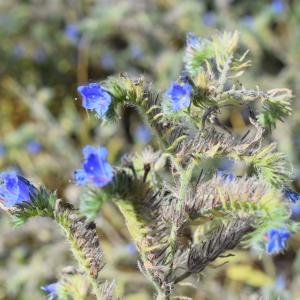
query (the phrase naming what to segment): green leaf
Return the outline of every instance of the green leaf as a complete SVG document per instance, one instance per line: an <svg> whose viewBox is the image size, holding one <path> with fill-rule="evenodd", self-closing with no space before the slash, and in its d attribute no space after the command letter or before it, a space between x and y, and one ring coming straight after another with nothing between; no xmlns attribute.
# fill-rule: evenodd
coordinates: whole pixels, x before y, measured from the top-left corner
<svg viewBox="0 0 300 300"><path fill-rule="evenodd" d="M260 125L266 128L271 129L276 126L276 121L284 121L286 117L291 114L291 106L290 101L292 97L291 91L288 89L276 89L268 91L269 96L263 103L262 109L258 117L258 121Z"/></svg>
<svg viewBox="0 0 300 300"><path fill-rule="evenodd" d="M85 191L80 199L80 209L81 213L91 220L95 219L101 209L103 203L111 199L103 190L99 189L87 189L89 190Z"/></svg>

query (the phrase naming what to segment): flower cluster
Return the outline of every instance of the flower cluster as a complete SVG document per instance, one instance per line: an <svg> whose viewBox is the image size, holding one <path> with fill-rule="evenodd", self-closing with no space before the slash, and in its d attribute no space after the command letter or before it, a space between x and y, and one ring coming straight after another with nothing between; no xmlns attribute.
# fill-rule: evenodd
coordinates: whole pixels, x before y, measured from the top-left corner
<svg viewBox="0 0 300 300"><path fill-rule="evenodd" d="M0 175L0 202L6 207L10 207L14 206L23 202L31 202L30 196L35 194L37 190L31 183L22 176L18 175L14 172L2 172Z"/></svg>
<svg viewBox="0 0 300 300"><path fill-rule="evenodd" d="M107 160L108 152L105 147L93 147L88 145L83 148L84 161L82 169L79 169L74 172L74 178L77 184L84 185L82 184L90 183L98 187L103 187L111 181L113 177L113 170L111 166Z"/></svg>
<svg viewBox="0 0 300 300"><path fill-rule="evenodd" d="M112 100L110 95L107 90L106 90L97 83L89 83L91 84L79 86L77 90L81 94L82 98L82 103L83 107L89 110L95 111L99 117L103 117L108 110Z"/></svg>

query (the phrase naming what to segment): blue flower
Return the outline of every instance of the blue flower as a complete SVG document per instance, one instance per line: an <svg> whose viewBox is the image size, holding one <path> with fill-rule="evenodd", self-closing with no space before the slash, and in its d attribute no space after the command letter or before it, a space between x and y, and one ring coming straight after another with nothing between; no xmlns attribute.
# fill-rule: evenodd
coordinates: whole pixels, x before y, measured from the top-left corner
<svg viewBox="0 0 300 300"><path fill-rule="evenodd" d="M131 57L134 59L138 60L142 58L144 54L143 49L137 44L132 44L130 47Z"/></svg>
<svg viewBox="0 0 300 300"><path fill-rule="evenodd" d="M197 47L201 46L201 39L195 34L191 32L189 32L188 34L187 32L186 39L186 44L188 48L199 48Z"/></svg>
<svg viewBox="0 0 300 300"><path fill-rule="evenodd" d="M82 185L87 183L91 183L98 187L102 187L108 184L112 180L113 176L113 170L107 159L108 154L108 150L104 147L93 147L88 145L83 148L84 161L82 169L79 169L74 172L74 178L77 184Z"/></svg>
<svg viewBox="0 0 300 300"><path fill-rule="evenodd" d="M34 51L33 55L33 59L36 63L40 63L39 64L44 62L46 58L46 54L44 50L42 48L38 48Z"/></svg>
<svg viewBox="0 0 300 300"><path fill-rule="evenodd" d="M57 290L59 286L59 283L58 282L54 282L56 283L52 283L47 285L42 286L42 288L41 288L44 292L48 294L49 298L47 299L52 300L54 300L56 298L57 294Z"/></svg>
<svg viewBox="0 0 300 300"><path fill-rule="evenodd" d="M285 289L286 287L286 279L283 273L279 274L276 278L276 282L275 283L277 288L280 289Z"/></svg>
<svg viewBox="0 0 300 300"><path fill-rule="evenodd" d="M268 254L276 254L283 250L286 246L286 241L290 236L291 235L290 233L286 228L282 228L278 229L273 228L267 231L267 239L266 250Z"/></svg>
<svg viewBox="0 0 300 300"><path fill-rule="evenodd" d="M75 171L73 177L74 175L74 180L75 180L77 184L82 185L86 184L87 182L88 184L88 176L86 172L82 169L79 169Z"/></svg>
<svg viewBox="0 0 300 300"><path fill-rule="evenodd" d="M247 15L243 17L242 20L243 24L247 27L249 28L253 28L254 24L254 20L253 16L249 15Z"/></svg>
<svg viewBox="0 0 300 300"><path fill-rule="evenodd" d="M72 23L66 26L64 32L65 35L72 43L77 44L80 38L80 32L77 25Z"/></svg>
<svg viewBox="0 0 300 300"><path fill-rule="evenodd" d="M217 176L219 176L223 177L225 183L227 183L227 184L231 182L236 179L236 176L232 173L231 172L227 173L221 170L217 170Z"/></svg>
<svg viewBox="0 0 300 300"><path fill-rule="evenodd" d="M172 111L176 112L184 108L189 106L191 101L192 87L189 83L177 84L179 83L173 82L170 86L166 93L166 95L169 99L172 105Z"/></svg>
<svg viewBox="0 0 300 300"><path fill-rule="evenodd" d="M12 53L13 51L13 55L19 58L24 57L26 50L26 49L23 44L19 43L17 43L14 47Z"/></svg>
<svg viewBox="0 0 300 300"><path fill-rule="evenodd" d="M291 190L287 189L286 189L282 192L284 193L284 197L294 203L300 200L300 195L297 193Z"/></svg>
<svg viewBox="0 0 300 300"><path fill-rule="evenodd" d="M132 242L131 242L127 244L126 247L127 250L129 254L133 255L137 253L137 249L135 244Z"/></svg>
<svg viewBox="0 0 300 300"><path fill-rule="evenodd" d="M114 69L115 65L115 61L114 57L111 53L107 52L103 54L101 58L101 63L102 67L106 70L110 70Z"/></svg>
<svg viewBox="0 0 300 300"><path fill-rule="evenodd" d="M104 89L97 83L91 83L87 85L79 86L77 90L81 95L83 97L83 101L82 104L84 108L95 111L100 116L98 117L103 117L104 115L107 111L112 101L111 96L108 92L108 91Z"/></svg>
<svg viewBox="0 0 300 300"><path fill-rule="evenodd" d="M38 141L34 140L29 140L27 143L26 148L27 146L27 151L32 154L36 154L40 152L41 150L41 145Z"/></svg>
<svg viewBox="0 0 300 300"><path fill-rule="evenodd" d="M10 207L14 206L23 202L31 202L30 195L34 195L37 190L31 183L22 176L18 175L14 172L2 172L0 175L0 202L2 202L5 207Z"/></svg>
<svg viewBox="0 0 300 300"><path fill-rule="evenodd" d="M284 10L284 4L282 0L273 0L271 6L272 11L276 14L279 14L283 12Z"/></svg>
<svg viewBox="0 0 300 300"><path fill-rule="evenodd" d="M291 212L291 219L299 219L300 215L300 203L298 202L294 203L293 202L290 206Z"/></svg>
<svg viewBox="0 0 300 300"><path fill-rule="evenodd" d="M0 143L0 157L5 155L7 151L6 146L4 144Z"/></svg>
<svg viewBox="0 0 300 300"><path fill-rule="evenodd" d="M149 142L151 140L152 136L152 134L150 128L147 126L143 125L138 127L135 132L135 136L138 142L145 144Z"/></svg>
<svg viewBox="0 0 300 300"><path fill-rule="evenodd" d="M203 23L208 26L214 26L216 23L216 17L215 13L211 12L206 12L208 13L204 14L203 19Z"/></svg>
<svg viewBox="0 0 300 300"><path fill-rule="evenodd" d="M218 166L218 170L220 171L227 172L232 172L234 165L234 161L230 159L226 158L225 158L221 160Z"/></svg>

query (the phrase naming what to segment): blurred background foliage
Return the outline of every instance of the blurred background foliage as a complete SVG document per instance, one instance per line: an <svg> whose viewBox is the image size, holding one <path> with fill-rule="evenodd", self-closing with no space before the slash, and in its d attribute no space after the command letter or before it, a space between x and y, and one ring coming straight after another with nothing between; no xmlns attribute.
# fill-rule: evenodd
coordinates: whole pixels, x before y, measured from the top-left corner
<svg viewBox="0 0 300 300"><path fill-rule="evenodd" d="M293 164L295 173L294 188L300 190L300 31L300 1L294 0L138 0L9 0L0 0L0 169L16 169L37 184L43 184L79 207L80 189L72 182L72 173L80 164L82 147L87 144L106 145L110 154L109 161L115 162L126 153L140 150L151 141L151 133L135 110L127 107L123 113L123 119L99 128L99 120L82 108L76 89L79 84L101 80L110 75L123 72L144 76L153 82L159 91L164 91L172 80L176 79L182 68L182 57L186 34L191 31L205 37L220 30L236 30L240 32L242 50L249 49L253 67L240 79L247 87L254 88L258 85L264 89L287 87L294 91L293 115L284 123L279 123L273 135L282 152L286 153ZM181 287L182 293L194 299L300 299L300 235L296 234L289 242L289 249L285 254L259 259L256 254L245 250L234 251L235 256L221 259L198 280ZM62 237L50 220L34 219L18 230L13 229L6 215L0 214L0 299L14 300L45 299L40 286L57 280L65 266L75 264ZM135 247L130 240L121 216L111 203L105 203L96 219L107 263L103 277L116 280L116 293L124 299L151 299L151 288L137 269ZM224 122L238 131L244 127L243 112L229 111L223 115ZM88 215L92 203L86 201L81 206L82 211ZM296 205L293 210L293 217L300 217L300 208Z"/></svg>

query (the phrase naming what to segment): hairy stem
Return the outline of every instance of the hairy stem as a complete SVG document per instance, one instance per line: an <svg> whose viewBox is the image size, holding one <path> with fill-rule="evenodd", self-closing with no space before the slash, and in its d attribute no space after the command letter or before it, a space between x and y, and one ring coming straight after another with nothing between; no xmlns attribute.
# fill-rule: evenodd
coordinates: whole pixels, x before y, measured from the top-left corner
<svg viewBox="0 0 300 300"><path fill-rule="evenodd" d="M98 277L94 275L95 271L91 269L93 266L90 262L86 254L83 249L82 245L82 241L77 237L76 233L72 232L72 227L74 220L70 219L67 212L60 214L56 214L54 219L60 227L68 241L69 241L71 250L80 267L85 273L91 285L97 300L101 300L101 293L100 284L97 278Z"/></svg>
<svg viewBox="0 0 300 300"><path fill-rule="evenodd" d="M161 291L157 294L156 299L157 300L170 300L170 296L169 293L162 291Z"/></svg>

